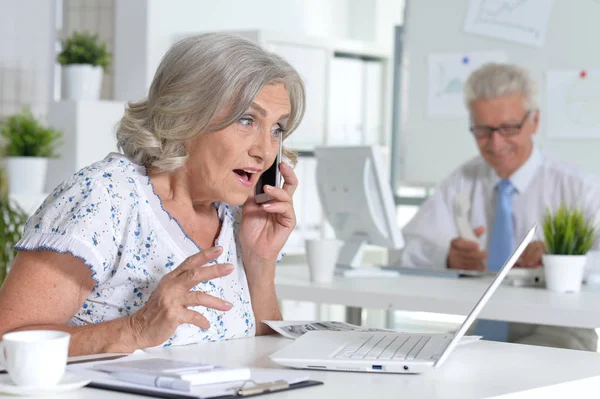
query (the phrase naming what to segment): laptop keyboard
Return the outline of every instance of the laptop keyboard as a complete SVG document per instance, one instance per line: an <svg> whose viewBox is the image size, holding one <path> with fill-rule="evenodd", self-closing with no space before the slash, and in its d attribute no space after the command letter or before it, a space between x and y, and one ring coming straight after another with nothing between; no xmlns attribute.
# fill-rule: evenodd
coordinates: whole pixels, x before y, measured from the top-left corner
<svg viewBox="0 0 600 399"><path fill-rule="evenodd" d="M373 360L377 359L386 360L411 360L416 358L423 348L431 338L424 336L396 335L378 335L368 336L350 343L343 348L335 357L337 359L356 359Z"/></svg>

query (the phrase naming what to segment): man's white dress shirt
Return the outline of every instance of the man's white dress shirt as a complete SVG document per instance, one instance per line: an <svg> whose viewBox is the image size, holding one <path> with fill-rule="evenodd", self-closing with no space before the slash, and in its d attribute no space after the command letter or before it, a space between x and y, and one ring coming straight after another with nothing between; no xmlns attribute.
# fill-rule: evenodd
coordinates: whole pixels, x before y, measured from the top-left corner
<svg viewBox="0 0 600 399"><path fill-rule="evenodd" d="M473 228L484 226L486 231L479 241L482 249L488 249L494 216L496 196L495 187L501 179L492 167L481 157L476 157L460 167L438 186L435 193L422 204L418 212L403 230L405 245L401 259L403 266L418 267L445 268L451 240L459 236L454 219L453 201L456 194L461 193L470 198L471 206L469 220ZM518 243L535 222L541 222L547 209L554 211L563 203L568 206L580 206L587 217L595 218L600 211L600 178L587 174L570 165L561 163L535 149L524 165L509 178L516 190L512 199L514 234L514 242ZM543 240L542 228L537 228L534 240Z"/></svg>
<svg viewBox="0 0 600 399"><path fill-rule="evenodd" d="M401 255L402 266L415 267L446 268L450 242L459 235L454 218L453 202L456 194L461 193L470 198L471 204L469 220L473 228L484 226L486 231L479 239L481 249L488 250L494 216L496 196L495 187L501 179L492 167L481 157L476 157L460 167L439 185L434 194L423 203L418 212L403 230L405 245ZM514 242L517 244L535 222L542 222L547 208L552 212L563 203L569 207L578 206L583 210L586 217L593 218L597 224L600 220L596 217L600 211L600 179L593 175L587 174L575 167L558 161L534 148L531 155L524 165L508 178L516 190L512 198L512 204L514 228ZM584 349L595 347L597 338L594 330L572 329L553 327L530 326L525 334L540 334L556 336L558 331L570 331L570 337L561 340L547 339L519 340L523 342L549 344ZM539 227L533 240L543 240L543 231ZM599 249L599 243L595 242L595 249ZM572 340L586 341L582 344ZM573 332L579 337L573 339Z"/></svg>

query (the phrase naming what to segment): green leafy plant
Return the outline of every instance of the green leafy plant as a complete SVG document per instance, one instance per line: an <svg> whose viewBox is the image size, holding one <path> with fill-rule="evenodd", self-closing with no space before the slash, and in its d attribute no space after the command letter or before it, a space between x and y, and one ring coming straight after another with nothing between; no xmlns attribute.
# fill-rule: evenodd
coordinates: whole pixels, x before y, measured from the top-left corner
<svg viewBox="0 0 600 399"><path fill-rule="evenodd" d="M56 150L61 141L62 133L53 129L44 127L33 115L29 109L25 108L21 113L9 116L0 121L0 136L3 140L2 151L3 155L8 156L49 157L57 157Z"/></svg>
<svg viewBox="0 0 600 399"><path fill-rule="evenodd" d="M100 41L97 34L92 34L88 32L75 32L63 42L63 51L58 55L57 60L61 65L78 64L90 64L96 66L100 66L104 69L108 68L111 64L112 58L111 54L106 50L106 43Z"/></svg>
<svg viewBox="0 0 600 399"><path fill-rule="evenodd" d="M6 172L4 169L0 169L0 196L4 196L8 195L8 180Z"/></svg>
<svg viewBox="0 0 600 399"><path fill-rule="evenodd" d="M553 216L549 210L546 210L546 214L543 223L544 238L546 247L549 254L558 255L583 255L587 253L596 239L597 232L592 222L585 219L582 210L578 209L569 209L563 203Z"/></svg>
<svg viewBox="0 0 600 399"><path fill-rule="evenodd" d="M14 246L19 241L22 236L24 226L27 220L27 214L17 204L10 200L7 195L0 195L0 286L5 278L9 268L15 256Z"/></svg>

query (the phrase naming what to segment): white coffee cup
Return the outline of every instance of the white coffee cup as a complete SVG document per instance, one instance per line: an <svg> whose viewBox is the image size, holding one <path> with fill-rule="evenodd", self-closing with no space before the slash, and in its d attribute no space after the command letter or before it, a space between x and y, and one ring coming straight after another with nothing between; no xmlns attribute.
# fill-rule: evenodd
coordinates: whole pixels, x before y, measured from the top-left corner
<svg viewBox="0 0 600 399"><path fill-rule="evenodd" d="M11 379L15 385L39 388L48 388L54 386L60 381L64 374L67 362L70 334L62 331L42 330L33 330L8 333L2 336L1 351L1 359L4 364Z"/></svg>
<svg viewBox="0 0 600 399"><path fill-rule="evenodd" d="M339 240L335 239L309 239L305 241L306 255L309 268L310 281L318 283L330 283L333 279L335 269L340 249L343 243Z"/></svg>

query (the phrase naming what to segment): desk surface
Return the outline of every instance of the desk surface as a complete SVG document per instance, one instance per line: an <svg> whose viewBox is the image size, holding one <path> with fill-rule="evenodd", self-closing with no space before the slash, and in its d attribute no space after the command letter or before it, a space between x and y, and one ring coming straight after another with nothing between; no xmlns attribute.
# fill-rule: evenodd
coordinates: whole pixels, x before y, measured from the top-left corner
<svg viewBox="0 0 600 399"><path fill-rule="evenodd" d="M371 397L384 398L478 398L505 395L530 398L545 395L551 390L552 394L565 393L579 397L588 395L595 396L600 389L600 354L588 352L482 341L458 347L443 367L421 375L400 375L302 370L297 372L310 375L312 379L324 381L325 385L270 395L266 397L275 399L318 398L329 398L334 397L346 399ZM216 363L231 366L243 365L264 368L279 368L267 358L272 353L292 341L278 336L269 336L220 342L208 342L196 345L154 350L150 352L174 358ZM60 396L65 399L136 398L141 396L85 388Z"/></svg>
<svg viewBox="0 0 600 399"><path fill-rule="evenodd" d="M308 267L301 265L283 265L277 268L276 286L278 297L284 299L335 304L357 307L467 315L490 283L491 278L477 277L449 278L402 275L394 278L335 278L331 284L311 283L308 278ZM579 294L557 294L542 288L516 287L501 285L481 313L482 318L515 322L589 328L600 328L600 292L591 290L586 286Z"/></svg>

